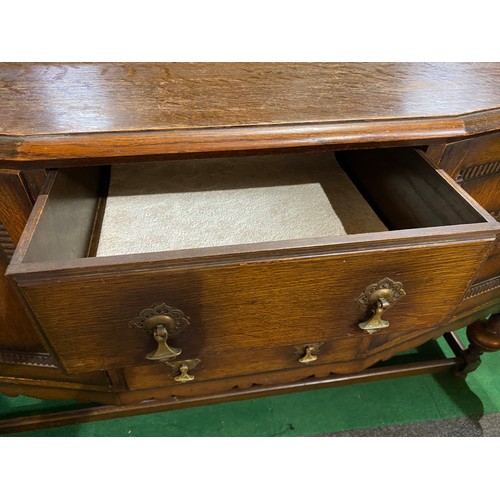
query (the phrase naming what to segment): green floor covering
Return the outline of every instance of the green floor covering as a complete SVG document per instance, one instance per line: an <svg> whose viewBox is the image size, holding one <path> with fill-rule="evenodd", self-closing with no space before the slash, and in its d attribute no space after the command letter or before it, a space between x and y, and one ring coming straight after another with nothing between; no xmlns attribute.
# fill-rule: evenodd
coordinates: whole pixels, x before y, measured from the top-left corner
<svg viewBox="0 0 500 500"><path fill-rule="evenodd" d="M464 381L447 374L425 375L318 390L286 395L129 417L55 428L12 434L16 436L306 436L327 434L349 430L447 419L456 417L473 416L500 412L500 355L486 354L480 367ZM0 394L0 419L60 409L73 409L82 405L72 402L44 401L26 397L11 398ZM451 356L451 351L442 338L436 342L429 342L417 350L393 358L390 363L403 360L415 360L416 353L421 358L434 359L440 355Z"/></svg>

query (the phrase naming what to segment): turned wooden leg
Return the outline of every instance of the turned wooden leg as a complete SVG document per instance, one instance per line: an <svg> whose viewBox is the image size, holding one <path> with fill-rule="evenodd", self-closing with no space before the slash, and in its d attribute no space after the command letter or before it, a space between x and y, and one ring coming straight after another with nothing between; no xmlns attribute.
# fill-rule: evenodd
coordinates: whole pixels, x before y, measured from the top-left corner
<svg viewBox="0 0 500 500"><path fill-rule="evenodd" d="M467 336L472 346L476 347L480 352L492 352L500 350L500 313L491 315L488 320L480 320L475 322L468 326L467 331Z"/></svg>
<svg viewBox="0 0 500 500"><path fill-rule="evenodd" d="M467 327L467 334L470 344L468 348L463 355L465 360L465 367L461 370L460 374L464 376L473 371L480 365L481 361L480 356L485 352L492 352L500 350L500 313L491 315L489 319L485 320L478 320Z"/></svg>

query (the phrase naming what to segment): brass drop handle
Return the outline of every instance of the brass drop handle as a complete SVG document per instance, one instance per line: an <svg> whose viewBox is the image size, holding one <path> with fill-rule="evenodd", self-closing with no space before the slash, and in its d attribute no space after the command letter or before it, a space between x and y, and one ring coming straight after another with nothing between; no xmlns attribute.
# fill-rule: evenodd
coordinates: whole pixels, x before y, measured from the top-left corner
<svg viewBox="0 0 500 500"><path fill-rule="evenodd" d="M156 349L146 355L146 359L154 361L165 362L173 359L181 354L182 349L177 347L173 347L168 344L169 339L180 334L181 331L189 325L189 321L182 311L176 308L167 305L163 304L154 304L150 307L143 310L138 315L130 324L142 329L151 334L157 343Z"/></svg>
<svg viewBox="0 0 500 500"><path fill-rule="evenodd" d="M155 324L153 335L158 344L157 349L146 355L147 359L155 361L163 361L173 359L182 353L182 349L169 346L167 342L169 333L167 325L171 325L172 319L167 317L153 317L152 320L156 323L156 321L162 321L160 324Z"/></svg>
<svg viewBox="0 0 500 500"><path fill-rule="evenodd" d="M382 313L391 305L385 298L379 298L375 304L373 310L373 314L371 318L366 321L359 323L359 327L363 330L365 330L369 333L374 333L381 329L389 327L390 323L387 321L382 319Z"/></svg>
<svg viewBox="0 0 500 500"><path fill-rule="evenodd" d="M379 282L368 286L365 290L356 300L360 306L366 310L366 314L362 321L358 323L360 329L371 334L375 333L382 329L389 327L390 323L382 318L382 314L390 307L401 297L407 294L402 287L402 283L393 281L389 278L385 278Z"/></svg>

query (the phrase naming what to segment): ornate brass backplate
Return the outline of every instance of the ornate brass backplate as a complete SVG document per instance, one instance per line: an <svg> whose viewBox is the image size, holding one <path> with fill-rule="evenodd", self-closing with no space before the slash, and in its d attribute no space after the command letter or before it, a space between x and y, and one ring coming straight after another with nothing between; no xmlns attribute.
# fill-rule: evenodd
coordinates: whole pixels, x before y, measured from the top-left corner
<svg viewBox="0 0 500 500"><path fill-rule="evenodd" d="M365 309L367 313L361 322L358 324L359 328L371 334L390 326L390 323L382 318L382 314L406 293L401 282L396 282L387 277L377 283L369 285L361 295L356 300L359 307Z"/></svg>
<svg viewBox="0 0 500 500"><path fill-rule="evenodd" d="M136 318L130 322L130 325L140 328L153 335L158 344L156 350L146 355L146 359L162 362L177 357L183 351L179 348L169 346L167 340L180 334L189 324L189 320L182 311L174 307L163 304L155 304L142 310Z"/></svg>

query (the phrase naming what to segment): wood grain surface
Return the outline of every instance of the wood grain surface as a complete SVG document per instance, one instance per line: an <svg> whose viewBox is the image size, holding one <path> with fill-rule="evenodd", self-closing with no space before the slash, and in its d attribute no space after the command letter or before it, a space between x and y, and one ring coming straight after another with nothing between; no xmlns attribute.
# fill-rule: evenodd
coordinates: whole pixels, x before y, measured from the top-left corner
<svg viewBox="0 0 500 500"><path fill-rule="evenodd" d="M498 288L463 301L464 294L480 261L486 262L474 279L492 277L498 270L498 243L485 260L494 230L492 222L482 223L472 214L471 224L393 232L384 236L356 237L336 242L318 240L245 251L234 247L209 254L175 255L154 254L103 259L83 259L89 243L83 225L63 223L72 204L65 202L43 233L55 241L38 241L32 237L47 198L42 195L10 272L22 289L62 365L75 372L130 365L127 370L74 377L52 377L12 365L3 370L0 384L4 392L116 402L118 397L109 392L108 380L113 380L113 390L123 391L121 402L181 394L214 394L269 383L306 386L304 378L359 370L443 332L447 322L470 313L498 310ZM3 194L10 189L8 180L18 179L29 208L44 181L43 171L31 173L26 169L78 165L88 166L158 157L181 155L226 155L323 148L348 149L410 144L431 145L429 155L452 175L498 160L499 133L463 141L469 136L500 130L500 63L255 64L155 63L99 64L0 64L0 163ZM158 300L171 300L192 317L192 327L172 343L183 347L183 357L202 357L195 385L174 386L168 368L145 361L143 356L155 346L151 338L129 328L127 323L140 309ZM408 295L386 313L392 327L372 336L357 328L360 315L352 299L367 283L387 275L404 282ZM44 350L40 339L29 331L33 326L23 314L4 320L3 347L24 350ZM491 212L497 210L498 184L482 176L462 185ZM410 190L414 211L410 215L427 227L443 215L452 224L464 223L462 207L436 210L423 222L426 199L420 205ZM12 208L4 195L4 224L17 242L29 210ZM320 365L297 368L298 348L321 341ZM68 226L65 238L80 237L78 245L56 248L63 226ZM18 300L2 280L1 297ZM382 201L390 189L375 177ZM21 310L5 300L0 311ZM83 221L94 222L93 207ZM433 178L426 191L435 192Z"/></svg>
<svg viewBox="0 0 500 500"><path fill-rule="evenodd" d="M494 63L218 63L123 63L51 64L4 63L0 67L0 160L26 161L94 157L107 157L276 148L305 146L427 140L468 135L500 129L500 64Z"/></svg>
<svg viewBox="0 0 500 500"><path fill-rule="evenodd" d="M13 288L12 283L10 283L4 275L7 267L7 261L4 255L0 251L0 349L12 349L20 351L45 352L46 349L38 332L25 307Z"/></svg>
<svg viewBox="0 0 500 500"><path fill-rule="evenodd" d="M485 169L482 167L495 163L500 162L500 133L493 133L477 137L456 141L438 146L431 146L427 151L427 156L449 174L453 178L463 178L467 180L477 177L481 177ZM498 172L496 166L490 170L490 176L494 171Z"/></svg>
<svg viewBox="0 0 500 500"><path fill-rule="evenodd" d="M0 169L0 221L10 237L15 246L17 245L33 207L33 201L31 197L21 171L7 170Z"/></svg>
<svg viewBox="0 0 500 500"><path fill-rule="evenodd" d="M2 230L0 234L0 349L15 349L22 351L44 352L45 348L39 335L22 302L17 295L12 285L4 275L13 249L18 242L33 207L31 198L21 172L13 170L9 171L0 169L0 226Z"/></svg>

